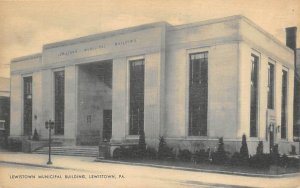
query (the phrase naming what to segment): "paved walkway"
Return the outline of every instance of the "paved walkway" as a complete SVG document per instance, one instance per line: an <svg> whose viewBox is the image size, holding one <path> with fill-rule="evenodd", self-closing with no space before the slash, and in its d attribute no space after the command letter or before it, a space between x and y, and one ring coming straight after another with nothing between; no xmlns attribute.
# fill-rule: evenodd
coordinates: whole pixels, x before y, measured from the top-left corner
<svg viewBox="0 0 300 188"><path fill-rule="evenodd" d="M51 165L47 165L48 159L48 155L42 154L30 154L19 152L10 152L4 151L0 152L0 162L21 164L36 166L38 166L48 168L59 168L63 169L84 170L92 170L94 169L94 165L95 158L93 157L84 157L66 156L52 155L50 160L54 163Z"/></svg>

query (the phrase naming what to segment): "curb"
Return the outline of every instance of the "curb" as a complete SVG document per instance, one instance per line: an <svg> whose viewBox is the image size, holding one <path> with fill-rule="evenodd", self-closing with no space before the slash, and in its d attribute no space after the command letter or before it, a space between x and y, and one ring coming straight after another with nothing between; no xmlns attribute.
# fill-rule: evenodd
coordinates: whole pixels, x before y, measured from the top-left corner
<svg viewBox="0 0 300 188"><path fill-rule="evenodd" d="M258 174L250 173L236 172L217 170L202 169L196 168L181 167L175 166L159 165L155 164L143 163L127 162L121 161L108 160L104 159L98 159L98 158L94 161L97 162L101 162L119 164L131 165L140 166L151 167L160 168L177 170L192 171L197 172L214 173L232 175L236 175L252 177L271 178L280 178L291 177L300 176L300 172L283 174L274 175L268 174Z"/></svg>
<svg viewBox="0 0 300 188"><path fill-rule="evenodd" d="M82 169L78 169L63 167L55 166L43 165L39 164L25 163L16 162L8 161L1 161L0 159L0 164L11 164L16 165L29 166L41 168L53 169L66 170L82 171Z"/></svg>
<svg viewBox="0 0 300 188"><path fill-rule="evenodd" d="M0 165L1 163L8 164L12 164L19 165L30 166L43 168L47 168L62 169L69 169L67 168L55 166L51 166L38 164L24 163L17 162L7 161L0 161Z"/></svg>

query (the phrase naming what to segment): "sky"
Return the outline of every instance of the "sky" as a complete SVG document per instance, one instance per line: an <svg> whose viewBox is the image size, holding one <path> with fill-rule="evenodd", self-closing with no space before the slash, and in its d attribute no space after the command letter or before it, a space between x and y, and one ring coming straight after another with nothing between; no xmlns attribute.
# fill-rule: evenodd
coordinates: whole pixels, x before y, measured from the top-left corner
<svg viewBox="0 0 300 188"><path fill-rule="evenodd" d="M292 26L298 27L298 33L297 46L299 49L300 41L300 0L209 0L103 0L71 0L64 0L30 1L26 0L20 1L12 1L2 0L0 3L0 77L10 77L10 62L12 58L28 55L41 52L43 45L50 43L118 29L149 23L161 21L165 21L173 25L177 25L241 14L245 16L284 43L285 43L285 28Z"/></svg>

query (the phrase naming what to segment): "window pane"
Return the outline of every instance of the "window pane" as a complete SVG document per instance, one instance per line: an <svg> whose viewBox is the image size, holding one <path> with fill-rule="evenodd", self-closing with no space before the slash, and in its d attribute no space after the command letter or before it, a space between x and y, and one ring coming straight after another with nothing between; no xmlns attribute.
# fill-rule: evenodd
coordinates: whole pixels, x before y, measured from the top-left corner
<svg viewBox="0 0 300 188"><path fill-rule="evenodd" d="M143 130L144 126L144 60L136 60L134 61L130 61L130 115L130 122L129 134L132 135L138 135L141 130Z"/></svg>
<svg viewBox="0 0 300 188"><path fill-rule="evenodd" d="M274 109L274 65L270 63L268 65L268 109Z"/></svg>
<svg viewBox="0 0 300 188"><path fill-rule="evenodd" d="M251 63L252 66L251 71L251 95L250 114L250 136L252 137L256 137L257 135L257 117L258 99L258 57L253 55L252 54Z"/></svg>
<svg viewBox="0 0 300 188"><path fill-rule="evenodd" d="M207 97L208 91L208 61L207 56L208 58L208 52L201 52L203 53L190 54L190 69L189 92L189 136L207 136L207 105L208 95Z"/></svg>
<svg viewBox="0 0 300 188"><path fill-rule="evenodd" d="M55 94L55 134L60 134L58 135L64 134L64 79L64 71L56 71L58 72L54 72L54 76Z"/></svg>
<svg viewBox="0 0 300 188"><path fill-rule="evenodd" d="M23 113L24 131L24 135L32 135L32 78L31 76L29 77L24 77L23 79L24 91L23 99L24 97Z"/></svg>
<svg viewBox="0 0 300 188"><path fill-rule="evenodd" d="M286 137L287 118L287 74L288 76L287 71L283 70L282 73L282 97L281 102L282 100L281 109L281 138L285 139Z"/></svg>

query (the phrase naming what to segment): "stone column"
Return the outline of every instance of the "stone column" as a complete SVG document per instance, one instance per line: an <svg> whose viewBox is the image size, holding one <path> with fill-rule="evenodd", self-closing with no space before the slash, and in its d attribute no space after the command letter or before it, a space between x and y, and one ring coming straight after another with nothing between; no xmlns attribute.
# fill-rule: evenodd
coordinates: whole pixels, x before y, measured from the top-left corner
<svg viewBox="0 0 300 188"><path fill-rule="evenodd" d="M32 128L33 134L35 129L36 129L39 136L41 135L41 133L45 126L42 117L42 104L43 92L42 88L43 84L42 79L42 74L39 70L39 72L34 72L32 78L32 93L33 91L32 105L33 109L32 114L32 124L33 124Z"/></svg>
<svg viewBox="0 0 300 188"><path fill-rule="evenodd" d="M23 102L22 98L23 98L22 84L22 80L23 80L21 75L11 75L11 91L10 102L11 100L10 107L10 136L19 136L23 134L23 119L22 121L23 114L22 116L23 110Z"/></svg>
<svg viewBox="0 0 300 188"><path fill-rule="evenodd" d="M112 87L112 136L111 143L118 143L123 141L128 131L126 128L128 124L127 109L127 102L126 102L128 98L127 94L128 92L127 75L127 65L126 58L120 58L116 59L113 59L113 73L112 78L113 76Z"/></svg>
<svg viewBox="0 0 300 188"><path fill-rule="evenodd" d="M65 109L64 130L64 138L70 141L71 141L74 145L76 140L77 124L77 66L74 65L72 66L65 67Z"/></svg>
<svg viewBox="0 0 300 188"><path fill-rule="evenodd" d="M43 93L42 98L41 104L42 103L42 113L41 121L42 123L40 131L41 131L41 136L44 138L48 138L48 131L45 127L44 122L50 120L54 120L54 92L53 85L54 87L53 78L53 71L50 69L46 69L48 70L44 70L41 72L42 80L42 89Z"/></svg>

